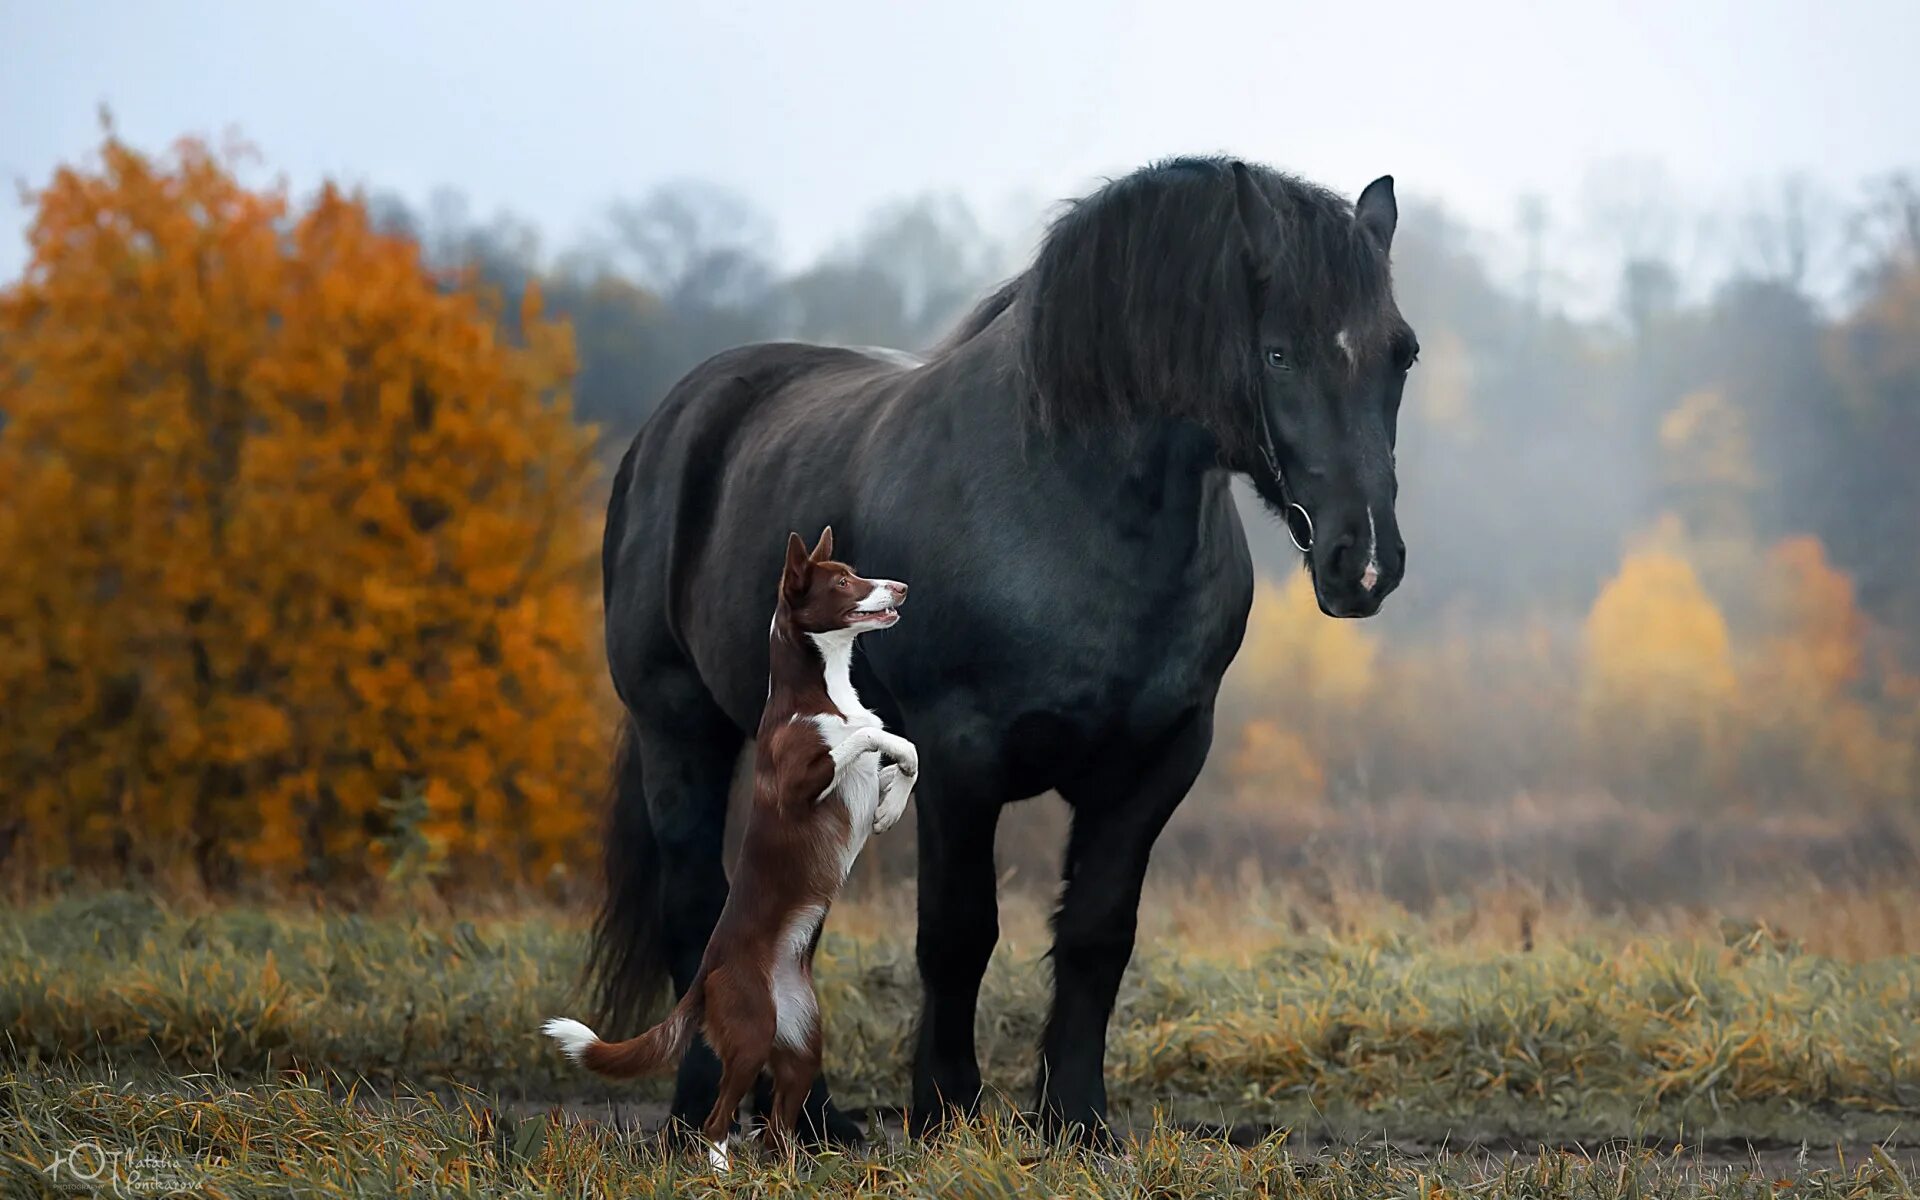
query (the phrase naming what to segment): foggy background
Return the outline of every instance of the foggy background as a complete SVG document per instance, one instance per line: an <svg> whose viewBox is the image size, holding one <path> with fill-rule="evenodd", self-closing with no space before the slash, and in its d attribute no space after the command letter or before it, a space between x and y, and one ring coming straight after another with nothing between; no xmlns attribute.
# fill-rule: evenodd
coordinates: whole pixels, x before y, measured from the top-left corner
<svg viewBox="0 0 1920 1200"><path fill-rule="evenodd" d="M328 178L362 191L382 228L417 240L428 262L517 298L534 283L576 336L575 408L613 461L672 380L714 350L775 336L924 348L991 285L1022 268L1057 201L1171 153L1227 151L1299 173L1349 195L1383 172L1397 177L1402 217L1393 253L1399 302L1424 345L1402 416L1399 461L1408 579L1378 619L1355 626L1317 616L1277 523L1247 507L1264 583L1247 646L1230 677L1208 774L1169 832L1161 868L1343 869L1415 902L1506 871L1610 901L1680 894L1721 875L1806 871L1831 884L1911 868L1920 784L1920 239L1920 120L1908 69L1920 16L1913 4L1609 4L1579 13L1511 5L840 5L332 7L324 11L9 3L0 7L0 174L32 190L97 146L101 105L126 143L158 154L180 135L245 138L260 154L242 177L307 194ZM1008 872L1049 878L1059 842L1002 833ZM0 212L0 282L23 270L30 197ZM873 873L908 871L911 836L877 843ZM1039 804L1010 818L1017 831L1059 823Z"/></svg>

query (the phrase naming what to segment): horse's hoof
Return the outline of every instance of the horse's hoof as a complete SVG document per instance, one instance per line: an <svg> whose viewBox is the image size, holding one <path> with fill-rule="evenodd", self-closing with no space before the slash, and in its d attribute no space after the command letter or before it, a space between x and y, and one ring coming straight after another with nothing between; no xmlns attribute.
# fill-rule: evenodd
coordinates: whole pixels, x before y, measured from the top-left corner
<svg viewBox="0 0 1920 1200"><path fill-rule="evenodd" d="M1044 1107L1031 1118L1037 1124L1039 1132L1048 1140L1081 1149L1110 1153L1115 1152L1121 1143L1103 1114L1085 1108L1070 1118L1056 1108Z"/></svg>
<svg viewBox="0 0 1920 1200"><path fill-rule="evenodd" d="M716 1173L724 1174L730 1171L730 1155L728 1147L728 1140L724 1138L707 1147L707 1154L710 1165Z"/></svg>
<svg viewBox="0 0 1920 1200"><path fill-rule="evenodd" d="M845 1149L857 1149L865 1144L865 1134L860 1124L841 1110L830 1099L824 1107L824 1113L803 1108L798 1131L799 1142L810 1148L835 1147Z"/></svg>
<svg viewBox="0 0 1920 1200"><path fill-rule="evenodd" d="M670 1115L664 1124L659 1127L658 1134L662 1147L668 1151L676 1153L692 1151L710 1152L713 1144L708 1141L702 1131L701 1122L677 1115Z"/></svg>
<svg viewBox="0 0 1920 1200"><path fill-rule="evenodd" d="M915 1140L936 1140L975 1121L979 1113L978 1104L963 1106L936 1103L923 1108L913 1108L907 1114L906 1127L908 1135Z"/></svg>

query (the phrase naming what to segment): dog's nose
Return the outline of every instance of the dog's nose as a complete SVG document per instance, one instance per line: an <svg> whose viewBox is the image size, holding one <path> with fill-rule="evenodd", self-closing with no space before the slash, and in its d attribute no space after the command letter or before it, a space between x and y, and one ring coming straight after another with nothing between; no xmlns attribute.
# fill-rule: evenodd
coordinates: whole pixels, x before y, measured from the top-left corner
<svg viewBox="0 0 1920 1200"><path fill-rule="evenodd" d="M896 604L903 603L909 587L904 583L889 581L887 585Z"/></svg>

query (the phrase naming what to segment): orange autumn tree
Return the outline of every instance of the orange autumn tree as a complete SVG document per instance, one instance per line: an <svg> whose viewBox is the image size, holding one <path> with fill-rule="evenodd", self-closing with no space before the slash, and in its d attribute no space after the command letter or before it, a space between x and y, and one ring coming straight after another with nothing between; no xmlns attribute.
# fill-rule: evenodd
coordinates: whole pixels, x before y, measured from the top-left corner
<svg viewBox="0 0 1920 1200"><path fill-rule="evenodd" d="M1889 709L1897 710L1898 672L1868 669L1869 620L1857 605L1852 579L1831 564L1819 540L1805 535L1783 540L1767 553L1757 588L1763 624L1762 634L1742 670L1742 700L1746 713L1744 764L1749 790L1779 798L1814 795L1831 804L1850 796L1886 801L1908 794L1915 757L1914 744L1889 725ZM1878 695L1895 703L1873 703Z"/></svg>
<svg viewBox="0 0 1920 1200"><path fill-rule="evenodd" d="M571 370L570 334L529 300L511 344L484 297L431 276L411 243L377 233L361 203L328 187L305 209L238 183L229 160L190 140L155 160L108 137L96 169L62 169L39 196L26 272L0 298L0 662L0 803L20 815L29 868L104 867L226 883L241 878L349 878L377 869L400 833L454 872L528 878L579 852L601 763L589 433L573 423L563 388Z"/></svg>

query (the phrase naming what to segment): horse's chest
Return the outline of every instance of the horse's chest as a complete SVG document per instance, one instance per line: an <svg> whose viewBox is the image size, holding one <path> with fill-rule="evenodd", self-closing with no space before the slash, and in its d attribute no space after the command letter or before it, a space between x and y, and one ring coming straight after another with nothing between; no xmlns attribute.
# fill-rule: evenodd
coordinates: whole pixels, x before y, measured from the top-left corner
<svg viewBox="0 0 1920 1200"><path fill-rule="evenodd" d="M1005 763L1017 791L1028 792L1055 785L1062 773L1072 774L1092 762L1153 745L1212 703L1222 676L1242 640L1251 599L1251 572L1241 562L1230 559L1153 583L1144 571L1128 582L1104 580L1080 593L1071 620L1039 622L1021 640L1019 652L1004 659L1008 674L991 689Z"/></svg>
<svg viewBox="0 0 1920 1200"><path fill-rule="evenodd" d="M822 802L844 804L847 818L847 832L844 844L840 848L840 877L845 880L871 832L880 797L880 754L875 750L858 756L840 772L835 795ZM883 724L875 714L860 709L852 717L820 716L814 720L830 753L858 728L880 728Z"/></svg>
<svg viewBox="0 0 1920 1200"><path fill-rule="evenodd" d="M1233 602L1231 590L1217 584L1204 590L1177 591L1157 597L1136 593L1120 595L1062 642L1054 642L1061 663L1041 691L1070 709L1078 708L1097 723L1117 725L1138 736L1152 736L1162 724L1212 694L1244 635L1245 606Z"/></svg>

